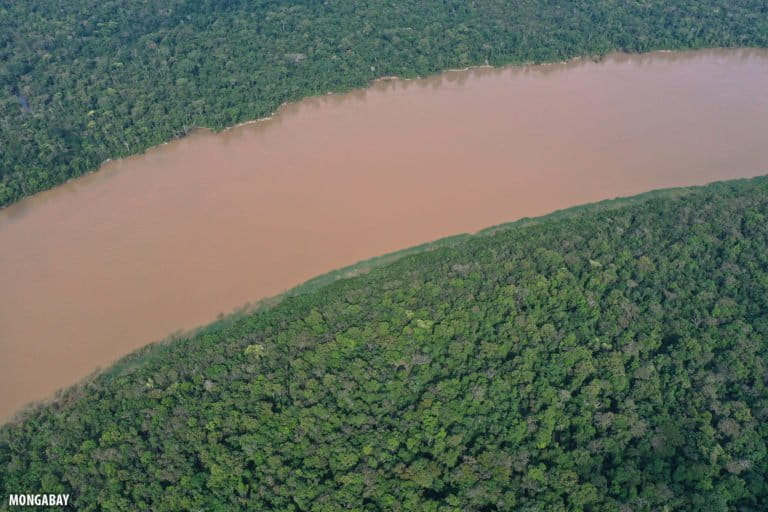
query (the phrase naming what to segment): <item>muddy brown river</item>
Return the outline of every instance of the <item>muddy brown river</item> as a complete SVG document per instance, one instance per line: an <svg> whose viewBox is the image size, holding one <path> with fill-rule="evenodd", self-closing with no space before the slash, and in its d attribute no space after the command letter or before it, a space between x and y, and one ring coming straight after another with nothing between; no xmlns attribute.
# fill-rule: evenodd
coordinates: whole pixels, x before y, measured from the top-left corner
<svg viewBox="0 0 768 512"><path fill-rule="evenodd" d="M687 53L659 53L640 56L614 55L600 62L583 61L560 65L459 71L413 81L382 81L363 91L313 98L283 107L273 119L246 125L217 134L204 131L128 159L108 163L98 172L37 195L0 212L0 419L6 419L28 402L45 398L148 342L203 324L250 301L278 293L316 275L371 257L438 238L587 202L667 187L768 173L768 51L718 50Z"/></svg>

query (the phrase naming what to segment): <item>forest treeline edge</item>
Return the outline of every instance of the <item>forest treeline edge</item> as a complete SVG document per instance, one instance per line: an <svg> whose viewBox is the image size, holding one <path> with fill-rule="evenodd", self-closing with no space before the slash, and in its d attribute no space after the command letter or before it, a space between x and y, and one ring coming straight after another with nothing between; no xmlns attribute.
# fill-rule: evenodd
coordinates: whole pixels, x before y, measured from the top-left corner
<svg viewBox="0 0 768 512"><path fill-rule="evenodd" d="M366 274L334 282L184 340L155 346L132 364L118 366L0 430L0 495L27 489L71 493L77 510L140 510L419 511L440 512L514 510L650 512L655 511L761 511L768 498L768 177L660 193L641 200L583 208L474 236L372 268Z"/></svg>
<svg viewBox="0 0 768 512"><path fill-rule="evenodd" d="M362 87L381 76L419 77L447 69L487 63L497 65L560 61L579 56L600 56L615 50L631 52L712 47L768 47L768 7L763 0L681 0L575 1L557 0L489 1L431 0L416 2L368 0L299 1L249 0L172 0L162 3L150 2L72 0L63 5L56 0L40 0L33 2L0 2L0 207L95 169L105 160L128 156L187 133L193 127L223 128L271 114L280 104L307 96Z"/></svg>

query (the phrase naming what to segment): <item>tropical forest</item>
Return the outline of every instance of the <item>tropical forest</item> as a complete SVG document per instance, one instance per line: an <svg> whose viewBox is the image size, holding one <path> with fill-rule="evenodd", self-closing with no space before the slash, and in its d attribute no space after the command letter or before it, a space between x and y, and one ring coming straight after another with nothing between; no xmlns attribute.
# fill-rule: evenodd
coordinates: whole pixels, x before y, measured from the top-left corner
<svg viewBox="0 0 768 512"><path fill-rule="evenodd" d="M768 155L768 5L765 0L67 0L0 0L0 361L0 483L0 510L368 512L760 512L768 511ZM500 102L522 97L503 124L447 122L427 102L440 91L467 96L486 75L497 82ZM445 148L447 163L479 148L502 148L499 181L473 186L492 157L427 170L414 147ZM242 300L213 285L233 276L245 284L274 277L275 295L253 290L245 307L198 312L198 298ZM670 129L672 116L652 122L643 95L653 87L684 120ZM526 114L525 80L538 80L535 112L561 123L557 138ZM634 90L637 101L614 101L635 70L653 68L659 77ZM406 97L391 118L357 120L349 112ZM492 204L502 208L477 232L455 225ZM634 134L644 137L630 171L618 169ZM320 171L336 151L350 167L334 179ZM328 120L345 126L351 144L338 151ZM419 118L435 119L436 135L406 131ZM477 67L523 69L519 74L471 75ZM384 136L401 131L416 142L407 147ZM155 175L140 174L125 162L147 162ZM737 109L746 131L736 133L728 113ZM541 206L547 194L561 194L559 209ZM433 214L434 231L408 231ZM434 83L417 80L449 70L459 73ZM372 259L358 258L357 245L378 250ZM371 215L378 194L392 207ZM705 154L691 170L681 154ZM336 92L345 101L305 103ZM88 370L60 374L80 358ZM133 333L153 321L152 339ZM89 298L80 315L64 307ZM336 225L323 216L335 208L343 213ZM287 103L305 116L278 114ZM592 72L588 96L578 80ZM238 153L244 139L260 151ZM694 54L682 64L664 55ZM252 121L253 132L227 130ZM304 155L300 165L284 163L293 154ZM553 90L573 108L558 108ZM197 265L201 257L213 257L214 267ZM49 327L34 339L27 327ZM273 204L266 213L243 205ZM654 51L658 60L630 60ZM168 148L186 155L181 165Z"/></svg>

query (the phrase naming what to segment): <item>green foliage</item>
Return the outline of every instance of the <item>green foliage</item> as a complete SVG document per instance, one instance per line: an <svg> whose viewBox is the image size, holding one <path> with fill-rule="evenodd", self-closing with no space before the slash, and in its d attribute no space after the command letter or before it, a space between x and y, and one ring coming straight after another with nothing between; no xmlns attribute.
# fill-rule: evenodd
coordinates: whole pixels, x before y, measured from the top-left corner
<svg viewBox="0 0 768 512"><path fill-rule="evenodd" d="M88 383L68 390L57 400L0 429L0 495L27 490L71 493L78 510L485 511L497 510L610 511L759 511L768 501L768 227L768 177L648 196L643 201L611 202L502 227L378 267L361 276L339 280L308 293L286 298L274 308L236 318L189 338L145 349Z"/></svg>
<svg viewBox="0 0 768 512"><path fill-rule="evenodd" d="M331 0L327 1L289 0L170 0L164 1L92 0L0 1L0 207L99 167L104 160L130 155L184 134L197 125L217 129L271 114L281 103L307 96L361 87L378 77L392 75L411 77L469 65L557 61L577 56L601 55L614 50L637 51L710 47L768 46L768 14L764 0L577 0L487 0L472 2L460 0Z"/></svg>

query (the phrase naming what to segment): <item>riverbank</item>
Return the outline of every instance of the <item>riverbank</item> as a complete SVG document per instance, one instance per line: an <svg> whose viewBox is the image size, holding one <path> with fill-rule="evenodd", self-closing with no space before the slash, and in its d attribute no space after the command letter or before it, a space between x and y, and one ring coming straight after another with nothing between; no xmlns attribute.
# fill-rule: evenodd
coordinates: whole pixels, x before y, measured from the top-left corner
<svg viewBox="0 0 768 512"><path fill-rule="evenodd" d="M269 3L245 9L244 4L227 4L213 13L197 5L153 14L142 4L126 7L118 21L108 8L90 6L75 17L63 16L85 6L77 1L63 11L42 7L31 12L23 2L10 6L7 18L18 22L6 27L13 43L6 48L10 86L28 99L33 115L23 111L16 102L1 113L7 122L0 132L5 167L0 168L0 206L96 169L101 161L134 155L185 134L189 126L208 126L216 131L273 113L281 104L332 91L349 91L382 76L422 77L444 70L485 64L498 65L557 62L580 56L601 56L617 50L638 53L663 49L688 50L709 47L768 47L768 21L754 5L729 6L727 17L719 14L721 7L716 1L679 3L670 8L661 4L616 6L605 0L577 6L564 0L522 8L499 0L460 8L435 0L416 4L398 3L396 16L379 4L351 9L348 2L296 6L286 11L282 5ZM28 51L44 39L49 41L39 59L28 60ZM62 34L76 32L90 44L73 46ZM299 30L275 30L279 26L303 27ZM109 26L109 31L81 28Z"/></svg>
<svg viewBox="0 0 768 512"><path fill-rule="evenodd" d="M216 336L248 316L265 312L288 300L315 292L340 281L352 279L369 273L380 267L392 264L401 259L440 249L447 249L476 238L493 236L504 231L525 229L586 215L606 212L655 200L674 199L699 191L705 187L736 185L754 180L768 180L768 175L751 179L732 180L691 187L677 187L650 191L633 196L610 199L563 209L535 218L526 218L485 228L477 232L452 236L358 262L311 279L277 295L261 299L252 304L247 304L235 311L221 316L213 322L187 331L180 331L172 334L162 340L150 343L122 357L107 367L97 369L81 381L56 392L55 396L29 404L9 419L0 419L0 424L22 422L41 407L49 407L59 402L65 404L78 398L90 382L97 378L111 380L127 374L141 367L147 361L162 358L169 349L168 345L203 336Z"/></svg>

